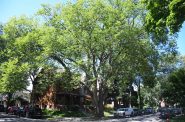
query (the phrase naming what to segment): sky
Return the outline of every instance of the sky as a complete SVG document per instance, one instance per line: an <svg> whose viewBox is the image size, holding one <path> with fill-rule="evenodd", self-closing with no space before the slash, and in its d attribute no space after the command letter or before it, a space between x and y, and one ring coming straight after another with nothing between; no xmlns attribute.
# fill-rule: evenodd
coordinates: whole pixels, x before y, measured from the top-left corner
<svg viewBox="0 0 185 122"><path fill-rule="evenodd" d="M63 3L67 0L0 0L0 23L5 23L13 16L19 16L23 15L32 16L36 13L41 6L42 3L47 4L56 5L54 4L62 2ZM185 24L184 22L183 26L180 31L178 35L179 35L177 40L178 52L179 50L180 54L185 55Z"/></svg>

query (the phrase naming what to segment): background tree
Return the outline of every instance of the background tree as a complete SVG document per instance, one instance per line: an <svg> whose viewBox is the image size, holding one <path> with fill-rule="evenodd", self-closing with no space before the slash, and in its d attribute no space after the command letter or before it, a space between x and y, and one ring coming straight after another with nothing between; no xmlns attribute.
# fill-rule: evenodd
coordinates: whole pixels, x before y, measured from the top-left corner
<svg viewBox="0 0 185 122"><path fill-rule="evenodd" d="M185 84L184 86L185 82L184 84L185 76L185 70L184 68L180 68L169 75L168 79L167 83L168 81L168 87L164 88L162 89L164 89L163 94L162 94L164 98L165 98L168 103L172 105L177 104L180 106L185 106L184 96L185 92L184 88Z"/></svg>
<svg viewBox="0 0 185 122"><path fill-rule="evenodd" d="M162 99L164 99L167 105L173 105L178 102L176 102L177 96L175 95L176 91L173 85L176 84L178 84L178 82L176 81L172 83L170 82L172 81L168 80L172 78L168 78L174 73L172 72L176 72L180 69L178 68L183 68L184 66L183 60L184 58L180 56L176 56L173 60L167 60L166 61L167 57L163 57L162 61L160 62L159 63L159 67L157 71L157 75L155 80L157 81L153 88L152 89L146 86L143 86L141 89L141 93L145 106L161 107L160 106L160 104L159 104Z"/></svg>
<svg viewBox="0 0 185 122"><path fill-rule="evenodd" d="M4 40L5 47L2 52L1 50L2 56L7 60L2 60L1 67L0 72L1 70L1 75L0 80L1 80L0 84L2 88L3 92L8 92L12 93L16 91L23 90L27 90L27 86L29 85L28 79L31 79L32 82L35 76L32 75L36 75L42 65L41 64L43 61L41 57L44 56L41 54L42 50L42 49L38 41L38 36L36 30L37 26L36 22L32 19L28 18L24 16L22 16L18 18L13 18L8 22L4 25L2 30L3 32L2 36Z"/></svg>

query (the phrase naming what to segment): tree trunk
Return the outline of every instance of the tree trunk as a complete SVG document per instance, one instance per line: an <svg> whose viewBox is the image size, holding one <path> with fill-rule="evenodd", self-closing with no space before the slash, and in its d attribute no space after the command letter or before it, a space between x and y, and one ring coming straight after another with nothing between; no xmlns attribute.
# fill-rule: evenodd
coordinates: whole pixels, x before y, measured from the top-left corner
<svg viewBox="0 0 185 122"><path fill-rule="evenodd" d="M95 117L96 117L100 118L104 116L104 111L103 100L97 100L99 101L94 101L95 103Z"/></svg>
<svg viewBox="0 0 185 122"><path fill-rule="evenodd" d="M104 116L104 105L103 105L103 101L105 101L103 100L103 94L101 92L99 92L99 95L97 95L97 98L95 98L96 99L96 101L94 101L96 109L95 107L96 111L95 111L96 113L95 114L96 117L100 118ZM97 99L98 98L98 99Z"/></svg>
<svg viewBox="0 0 185 122"><path fill-rule="evenodd" d="M97 84L100 84L96 86L99 86L95 88L93 92L93 102L95 106L95 116L99 118L103 117L104 115L104 104L103 104L105 96L104 97L103 91L102 84L97 82Z"/></svg>
<svg viewBox="0 0 185 122"><path fill-rule="evenodd" d="M32 82L32 86L33 84L32 89L30 100L31 105L34 106L35 104L35 95L36 93L35 92L36 88L35 90L36 84L35 82Z"/></svg>
<svg viewBox="0 0 185 122"><path fill-rule="evenodd" d="M117 110L118 106L118 101L114 95L114 99L113 97L114 101L114 109Z"/></svg>
<svg viewBox="0 0 185 122"><path fill-rule="evenodd" d="M11 101L13 93L8 92L6 98L7 96L7 100L6 103L3 103L7 105L5 107L4 105L6 113L8 114L8 107L11 106Z"/></svg>

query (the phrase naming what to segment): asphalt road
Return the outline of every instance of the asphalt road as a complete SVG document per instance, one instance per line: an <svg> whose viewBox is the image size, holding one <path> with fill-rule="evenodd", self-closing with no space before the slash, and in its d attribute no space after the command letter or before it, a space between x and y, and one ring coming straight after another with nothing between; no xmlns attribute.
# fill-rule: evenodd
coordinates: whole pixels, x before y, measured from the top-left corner
<svg viewBox="0 0 185 122"><path fill-rule="evenodd" d="M157 113L158 114L154 114L139 116L134 117L122 118L112 118L114 117L107 119L98 120L86 118L66 118L60 119L57 121L62 122L80 122L84 121L89 122L167 122L164 120L159 119L159 114Z"/></svg>
<svg viewBox="0 0 185 122"><path fill-rule="evenodd" d="M127 118L110 118L106 119L98 120L91 118L62 118L55 121L44 120L36 119L25 118L21 117L21 118L15 116L3 114L4 113L0 113L0 122L84 122L82 121L91 122L161 122L166 121L159 119L159 118L158 114L156 114L146 115Z"/></svg>

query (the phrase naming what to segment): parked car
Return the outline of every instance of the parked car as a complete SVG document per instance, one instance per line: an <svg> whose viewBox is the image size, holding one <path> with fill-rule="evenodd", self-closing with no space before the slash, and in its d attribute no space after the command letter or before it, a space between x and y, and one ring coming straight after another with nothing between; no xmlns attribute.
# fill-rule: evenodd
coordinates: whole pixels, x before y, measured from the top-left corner
<svg viewBox="0 0 185 122"><path fill-rule="evenodd" d="M4 112L5 110L4 105L0 105L0 112Z"/></svg>
<svg viewBox="0 0 185 122"><path fill-rule="evenodd" d="M42 118L42 112L41 108L38 107L40 106L35 105L37 106L31 107L30 106L28 113L28 117L33 118Z"/></svg>
<svg viewBox="0 0 185 122"><path fill-rule="evenodd" d="M134 116L138 116L140 113L139 109L135 108L133 110L133 114Z"/></svg>
<svg viewBox="0 0 185 122"><path fill-rule="evenodd" d="M172 108L165 108L161 109L159 118L164 119L171 118L175 116L175 115Z"/></svg>
<svg viewBox="0 0 185 122"><path fill-rule="evenodd" d="M143 113L147 114L151 114L155 113L154 109L150 107L146 108L145 107L145 112Z"/></svg>
<svg viewBox="0 0 185 122"><path fill-rule="evenodd" d="M12 106L8 107L8 114L11 114L16 115L18 110L18 107L16 106Z"/></svg>
<svg viewBox="0 0 185 122"><path fill-rule="evenodd" d="M119 108L119 110L118 108L116 112L114 112L114 116L116 117L120 117L120 116L124 117L129 116L133 116L134 114L133 108Z"/></svg>
<svg viewBox="0 0 185 122"><path fill-rule="evenodd" d="M138 114L139 115L144 115L145 114L145 110L143 109L139 109Z"/></svg>
<svg viewBox="0 0 185 122"><path fill-rule="evenodd" d="M125 108L121 108L117 109L114 113L114 117L121 117L119 116L124 117L125 117Z"/></svg>
<svg viewBox="0 0 185 122"><path fill-rule="evenodd" d="M182 109L180 108L173 108L172 110L175 115L176 117L176 115L180 115L182 113Z"/></svg>
<svg viewBox="0 0 185 122"><path fill-rule="evenodd" d="M25 117L26 115L24 107L18 107L17 111L17 115L20 116Z"/></svg>
<svg viewBox="0 0 185 122"><path fill-rule="evenodd" d="M133 116L134 114L133 108L126 108L125 115L126 116Z"/></svg>

